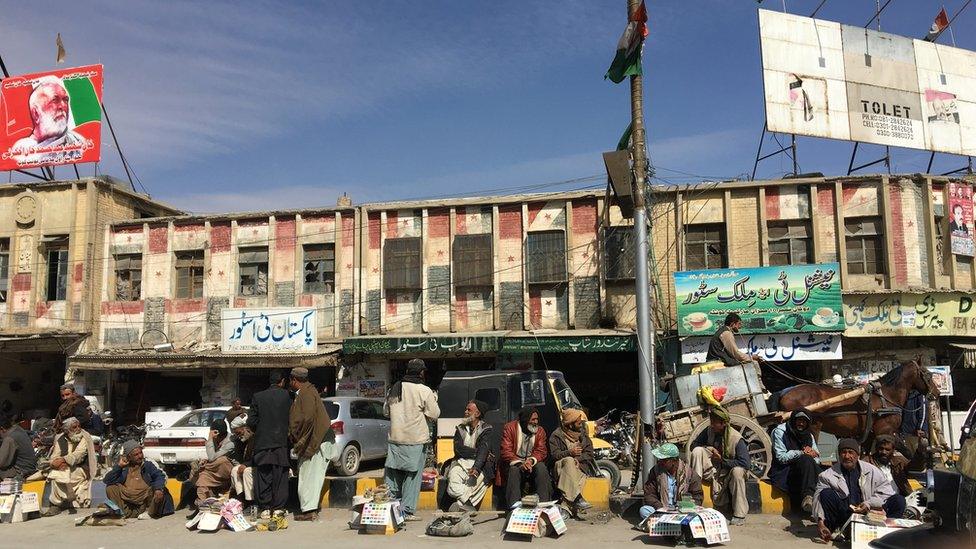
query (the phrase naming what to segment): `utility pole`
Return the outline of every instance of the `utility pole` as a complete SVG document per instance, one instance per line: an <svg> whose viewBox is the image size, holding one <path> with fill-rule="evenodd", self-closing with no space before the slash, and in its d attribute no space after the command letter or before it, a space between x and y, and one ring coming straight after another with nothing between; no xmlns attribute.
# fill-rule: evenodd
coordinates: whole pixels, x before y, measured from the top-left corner
<svg viewBox="0 0 976 549"><path fill-rule="evenodd" d="M641 75L631 75L630 80L632 128L631 152L633 160L634 186L632 193L634 200L634 236L636 256L635 267L636 300L640 418L642 426L643 440L641 447L641 486L646 473L653 464L650 441L656 432L654 415L656 400L656 374L654 356L654 338L650 302L648 225L645 198L647 173L646 136L643 111L643 84ZM628 18L637 12L642 0L628 0Z"/></svg>

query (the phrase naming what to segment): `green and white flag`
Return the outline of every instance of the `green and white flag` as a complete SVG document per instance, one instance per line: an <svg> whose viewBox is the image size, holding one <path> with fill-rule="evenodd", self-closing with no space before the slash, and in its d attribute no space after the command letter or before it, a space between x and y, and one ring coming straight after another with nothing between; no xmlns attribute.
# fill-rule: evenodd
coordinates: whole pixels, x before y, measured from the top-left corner
<svg viewBox="0 0 976 549"><path fill-rule="evenodd" d="M615 83L620 83L628 76L642 74L642 68L641 57L644 39L649 33L646 23L647 19L646 7L643 2L631 16L627 26L618 42L616 54L604 78L609 79Z"/></svg>

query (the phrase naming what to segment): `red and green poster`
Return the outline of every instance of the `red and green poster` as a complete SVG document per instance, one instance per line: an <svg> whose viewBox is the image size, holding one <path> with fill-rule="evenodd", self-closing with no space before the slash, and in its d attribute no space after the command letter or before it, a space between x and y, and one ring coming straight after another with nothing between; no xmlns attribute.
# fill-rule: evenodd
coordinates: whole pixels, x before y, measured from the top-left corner
<svg viewBox="0 0 976 549"><path fill-rule="evenodd" d="M0 81L0 120L3 124L0 134L0 170L11 170L65 164L95 162L100 160L101 106L103 75L102 64L8 77Z"/></svg>

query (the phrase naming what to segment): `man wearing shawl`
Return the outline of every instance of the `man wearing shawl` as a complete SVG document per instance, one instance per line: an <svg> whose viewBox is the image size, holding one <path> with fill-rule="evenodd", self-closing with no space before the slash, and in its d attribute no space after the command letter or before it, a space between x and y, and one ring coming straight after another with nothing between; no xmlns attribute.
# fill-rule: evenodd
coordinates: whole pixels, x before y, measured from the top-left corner
<svg viewBox="0 0 976 549"><path fill-rule="evenodd" d="M496 475L496 486L505 486L506 502L509 508L522 498L522 482L531 479L540 501L550 501L552 493L550 475L545 463L548 455L545 430L539 425L539 413L534 407L528 406L519 410L518 419L505 424L503 428L500 449L501 462Z"/></svg>
<svg viewBox="0 0 976 549"><path fill-rule="evenodd" d="M484 415L487 410L487 404L479 400L472 400L467 404L461 424L457 428L453 441L455 459L447 474L447 494L457 501L450 507L452 511L460 510L470 512L476 511L487 491L488 479L494 479L495 457L491 449L493 430L492 425L484 421Z"/></svg>
<svg viewBox="0 0 976 549"><path fill-rule="evenodd" d="M103 478L107 498L117 505L123 512L124 518L136 518L140 519L155 518L173 514L174 507L172 498L165 486L166 476L154 465L144 459L141 445L132 439L122 444L123 454L119 461Z"/></svg>
<svg viewBox="0 0 976 549"><path fill-rule="evenodd" d="M812 511L813 498L818 476L821 472L818 447L810 429L813 418L807 409L802 408L792 412L788 421L777 426L772 432L774 461L769 473L770 483L789 495L792 502L801 501L800 508L807 513Z"/></svg>
<svg viewBox="0 0 976 549"><path fill-rule="evenodd" d="M384 480L390 490L392 497L399 499L407 521L421 520L414 515L418 501L426 455L424 447L432 441L427 419L436 420L440 414L436 394L424 384L426 369L425 363L419 359L411 359L403 379L392 386L384 405L384 413L390 420L390 433L388 439L388 454L385 464Z"/></svg>
<svg viewBox="0 0 976 549"><path fill-rule="evenodd" d="M196 464L190 480L196 487L196 505L209 498L219 496L230 489L233 466L230 455L234 449L234 443L228 435L227 427L223 419L216 419L211 423L209 437L205 446L206 458L201 460Z"/></svg>
<svg viewBox="0 0 976 549"><path fill-rule="evenodd" d="M331 420L316 389L308 380L308 370L302 366L291 369L290 377L291 389L297 393L289 412L289 437L294 452L298 459L298 493L301 512L295 515L295 521L305 521L316 520L321 502L321 494L328 464L334 456L335 436L331 428Z"/></svg>
<svg viewBox="0 0 976 549"><path fill-rule="evenodd" d="M750 462L747 445L738 431L731 427L729 414L722 407L713 407L710 412L710 426L701 433L692 443L691 466L701 478L710 480L713 492L712 499L716 507L727 507L731 502L732 516L730 524L739 526L743 525L749 508L746 496L746 476Z"/></svg>
<svg viewBox="0 0 976 549"><path fill-rule="evenodd" d="M237 498L244 502L252 502L254 498L254 479L253 470L254 438L253 433L247 425L247 415L237 415L230 424L234 446L234 450L232 454L232 460L234 467L231 477L232 486Z"/></svg>
<svg viewBox="0 0 976 549"><path fill-rule="evenodd" d="M50 507L44 516L54 516L66 509L89 507L91 500L91 482L97 472L97 458L91 435L83 430L77 418L68 416L62 423L62 431L54 439L50 456L50 472L46 475L50 485Z"/></svg>
<svg viewBox="0 0 976 549"><path fill-rule="evenodd" d="M667 510L678 506L680 501L686 496L690 496L697 505L701 505L704 497L701 477L685 463L679 459L679 451L676 445L668 442L652 449L652 453L657 460L644 485L644 505L638 510L642 520L659 510Z"/></svg>
<svg viewBox="0 0 976 549"><path fill-rule="evenodd" d="M568 505L578 511L589 509L593 506L581 496L587 477L598 477L598 469L595 461L592 442L585 430L586 415L580 410L568 408L562 411L561 427L549 436L550 457L557 490Z"/></svg>

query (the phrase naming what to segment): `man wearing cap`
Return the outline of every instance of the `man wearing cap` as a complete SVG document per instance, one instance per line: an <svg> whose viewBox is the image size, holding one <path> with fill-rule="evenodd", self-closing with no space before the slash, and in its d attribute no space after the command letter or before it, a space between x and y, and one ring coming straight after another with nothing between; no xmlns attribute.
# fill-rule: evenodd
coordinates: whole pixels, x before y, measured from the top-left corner
<svg viewBox="0 0 976 549"><path fill-rule="evenodd" d="M334 456L335 444L335 435L331 428L331 420L327 412L316 388L308 382L308 370L303 367L297 367L291 370L290 385L296 396L291 406L289 416L289 437L294 452L298 459L298 493L301 512L295 515L295 520L300 521L316 520L321 502L321 493L328 464Z"/></svg>
<svg viewBox="0 0 976 549"><path fill-rule="evenodd" d="M907 473L909 461L904 457L895 453L896 440L893 435L883 434L876 437L874 441L874 453L864 456L863 461L876 466L892 484L897 493L891 498L903 498L912 492Z"/></svg>
<svg viewBox="0 0 976 549"><path fill-rule="evenodd" d="M234 443L228 435L227 427L224 419L216 419L211 423L209 437L205 447L207 457L196 464L190 479L196 487L197 498L195 503L198 505L207 498L216 497L230 489L233 466L231 455L234 450Z"/></svg>
<svg viewBox="0 0 976 549"><path fill-rule="evenodd" d="M230 425L231 431L231 438L234 445L234 449L231 455L234 466L231 477L232 486L238 500L251 503L254 499L253 478L253 470L252 466L254 441L253 432L246 425L247 415L239 415L232 420Z"/></svg>
<svg viewBox="0 0 976 549"><path fill-rule="evenodd" d="M738 526L743 525L749 508L746 496L746 476L750 463L747 444L739 432L730 425L730 416L722 407L714 407L709 412L710 424L692 443L691 466L701 478L710 480L713 492L712 500L717 507L727 507L731 502L732 516L730 524Z"/></svg>
<svg viewBox="0 0 976 549"><path fill-rule="evenodd" d="M640 518L645 519L657 511L671 509L677 507L682 499L689 497L698 505L702 504L704 497L701 477L679 458L679 451L676 445L669 443L664 443L651 450L657 461L649 474L644 486L644 504L639 510Z"/></svg>
<svg viewBox="0 0 976 549"><path fill-rule="evenodd" d="M770 483L789 495L792 502L800 502L800 508L807 513L811 512L817 479L821 471L818 447L811 431L812 416L808 410L801 408L792 412L788 421L779 425L772 431L773 453L774 460L768 476Z"/></svg>
<svg viewBox="0 0 976 549"><path fill-rule="evenodd" d="M288 473L290 465L288 446L289 413L292 399L285 387L286 381L282 371L274 370L270 375L271 387L253 395L246 425L254 434L253 448L254 488L256 501L263 518L269 517L273 511L285 509L288 498Z"/></svg>
<svg viewBox="0 0 976 549"><path fill-rule="evenodd" d="M55 437L51 450L49 463L51 468L46 477L50 484L50 507L44 516L54 516L66 509L89 507L91 500L91 482L97 472L97 457L91 435L85 431L75 417L69 417L62 424L62 432Z"/></svg>
<svg viewBox="0 0 976 549"><path fill-rule="evenodd" d="M594 477L600 475L594 458L593 445L585 429L586 415L580 410L567 408L562 411L560 427L549 436L549 457L554 475L556 488L565 502L574 510L579 511L590 509L592 505L583 498L582 492L587 477Z"/></svg>
<svg viewBox="0 0 976 549"><path fill-rule="evenodd" d="M487 404L479 400L471 400L466 406L461 424L457 427L453 440L455 459L447 474L447 494L456 500L451 507L451 511L475 512L486 493L489 480L494 478L495 456L492 451L493 426L484 420L484 415L487 411Z"/></svg>
<svg viewBox="0 0 976 549"><path fill-rule="evenodd" d="M121 445L123 454L118 462L103 478L107 498L117 505L123 512L124 518L136 518L140 519L157 518L172 514L174 510L173 500L165 486L165 475L151 462L144 460L141 444L133 440L128 440Z"/></svg>
<svg viewBox="0 0 976 549"><path fill-rule="evenodd" d="M428 419L435 420L441 415L436 394L424 384L426 366L423 360L411 359L403 379L392 386L384 404L384 413L390 420L390 433L388 439L388 453L385 465L384 479L393 497L400 500L404 510L406 521L421 520L414 515L418 501L426 455L425 447L431 440Z"/></svg>
<svg viewBox="0 0 976 549"><path fill-rule="evenodd" d="M844 526L853 513L865 514L871 509L883 509L889 518L900 518L905 510L905 498L892 498L896 495L894 486L877 467L859 459L860 453L860 445L856 440L847 438L839 441L838 450L840 461L819 475L813 506L813 518L817 520L820 537L825 541L830 541L838 528Z"/></svg>

